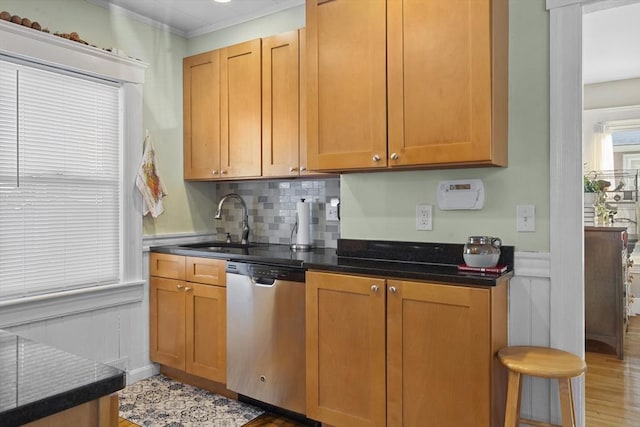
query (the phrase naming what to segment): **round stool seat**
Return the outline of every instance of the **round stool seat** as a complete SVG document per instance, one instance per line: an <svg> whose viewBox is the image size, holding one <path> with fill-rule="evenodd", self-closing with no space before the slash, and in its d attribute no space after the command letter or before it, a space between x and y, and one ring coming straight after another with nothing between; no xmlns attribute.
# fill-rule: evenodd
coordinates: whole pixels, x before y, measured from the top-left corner
<svg viewBox="0 0 640 427"><path fill-rule="evenodd" d="M500 349L497 354L497 359L508 369L508 380L505 418L504 427L519 427L521 423L538 426L560 427L555 424L528 419L520 417L520 406L522 381L520 380L523 375L553 379L557 379L561 407L562 427L576 427L576 420L574 408L571 379L582 375L586 370L586 362L574 354L562 350L546 347L524 346L513 346Z"/></svg>
<svg viewBox="0 0 640 427"><path fill-rule="evenodd" d="M498 353L498 357L502 364L506 366L509 370L515 371L526 375L548 378L561 378L565 377L572 378L581 375L586 369L586 364L584 360L573 354L562 350L544 347L524 346L514 346L501 349Z"/></svg>

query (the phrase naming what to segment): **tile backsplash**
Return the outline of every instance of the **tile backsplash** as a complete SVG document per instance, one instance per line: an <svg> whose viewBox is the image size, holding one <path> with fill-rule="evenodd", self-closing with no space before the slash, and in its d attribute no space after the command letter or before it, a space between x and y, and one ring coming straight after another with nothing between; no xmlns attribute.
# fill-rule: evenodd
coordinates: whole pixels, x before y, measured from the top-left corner
<svg viewBox="0 0 640 427"><path fill-rule="evenodd" d="M302 198L312 202L311 238L315 247L336 247L339 236L339 221L325 221L326 205L333 198L340 198L340 178L323 178L325 179L302 180L253 181L216 183L217 202L227 193L238 193L244 200L248 209L250 233L249 240L262 243L281 244L290 244L291 232L296 220L296 203ZM216 221L216 230L219 240L224 239L226 232L230 233L233 241L238 241L242 211L240 202L232 199L225 203L222 212L222 220Z"/></svg>

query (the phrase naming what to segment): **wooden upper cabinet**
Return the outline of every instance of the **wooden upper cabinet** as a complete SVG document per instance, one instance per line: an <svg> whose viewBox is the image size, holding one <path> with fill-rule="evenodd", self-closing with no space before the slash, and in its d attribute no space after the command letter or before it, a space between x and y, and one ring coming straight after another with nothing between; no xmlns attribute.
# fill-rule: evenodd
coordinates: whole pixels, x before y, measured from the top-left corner
<svg viewBox="0 0 640 427"><path fill-rule="evenodd" d="M300 121L299 106L299 77L300 73L299 64L299 42L298 31L296 30L262 39L262 176L298 176L300 170L299 151L299 125Z"/></svg>
<svg viewBox="0 0 640 427"><path fill-rule="evenodd" d="M306 4L307 40L307 148L308 167L313 170L348 170L374 168L383 168L387 166L386 103L386 20L384 0L353 1L349 0L320 1L308 0Z"/></svg>
<svg viewBox="0 0 640 427"><path fill-rule="evenodd" d="M184 179L200 180L211 179L219 177L220 163L220 68L219 51L212 51L189 57L183 59L183 116L184 138L183 142L184 154Z"/></svg>
<svg viewBox="0 0 640 427"><path fill-rule="evenodd" d="M452 2L448 0L387 0L388 85L389 137L390 166L431 165L507 165L507 74L508 6L506 0L467 0Z"/></svg>
<svg viewBox="0 0 640 427"><path fill-rule="evenodd" d="M221 174L223 178L260 177L261 173L261 45L260 38L225 48L220 50L221 60Z"/></svg>
<svg viewBox="0 0 640 427"><path fill-rule="evenodd" d="M392 167L407 168L507 165L508 37L508 0L370 0L366 2L307 0L308 131L309 167L313 169L343 171Z"/></svg>

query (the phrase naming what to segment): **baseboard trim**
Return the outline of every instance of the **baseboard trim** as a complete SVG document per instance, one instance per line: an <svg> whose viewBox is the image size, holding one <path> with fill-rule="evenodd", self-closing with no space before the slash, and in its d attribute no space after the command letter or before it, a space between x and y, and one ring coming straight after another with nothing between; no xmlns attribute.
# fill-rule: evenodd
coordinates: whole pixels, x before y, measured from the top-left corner
<svg viewBox="0 0 640 427"><path fill-rule="evenodd" d="M147 365L140 368L137 368L127 372L127 385L129 385L144 379L151 377L160 373L160 366L153 363Z"/></svg>

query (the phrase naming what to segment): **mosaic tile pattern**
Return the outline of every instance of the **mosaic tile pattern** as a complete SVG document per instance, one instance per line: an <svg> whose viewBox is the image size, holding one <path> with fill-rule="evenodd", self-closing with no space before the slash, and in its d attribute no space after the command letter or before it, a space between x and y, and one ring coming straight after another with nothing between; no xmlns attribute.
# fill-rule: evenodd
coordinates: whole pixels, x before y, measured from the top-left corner
<svg viewBox="0 0 640 427"><path fill-rule="evenodd" d="M203 426L220 427L239 427L261 415L264 411L251 405L230 399L220 395L172 380L162 375L158 375L135 383L128 386L119 392L119 411L122 418L145 427L199 427Z"/></svg>
<svg viewBox="0 0 640 427"><path fill-rule="evenodd" d="M331 198L339 198L340 192L340 183L339 178L285 181L268 181L222 182L216 184L218 199L229 193L238 193L245 201L249 212L250 241L275 244L290 244L291 232L296 219L296 203L302 198L313 201L312 214L311 236L314 246L335 248L339 237L339 221L325 221L325 204L330 202ZM234 242L239 240L239 232L241 217L241 206L238 202L231 200L223 206L223 219L216 222L216 231L222 239L228 231L231 235Z"/></svg>

